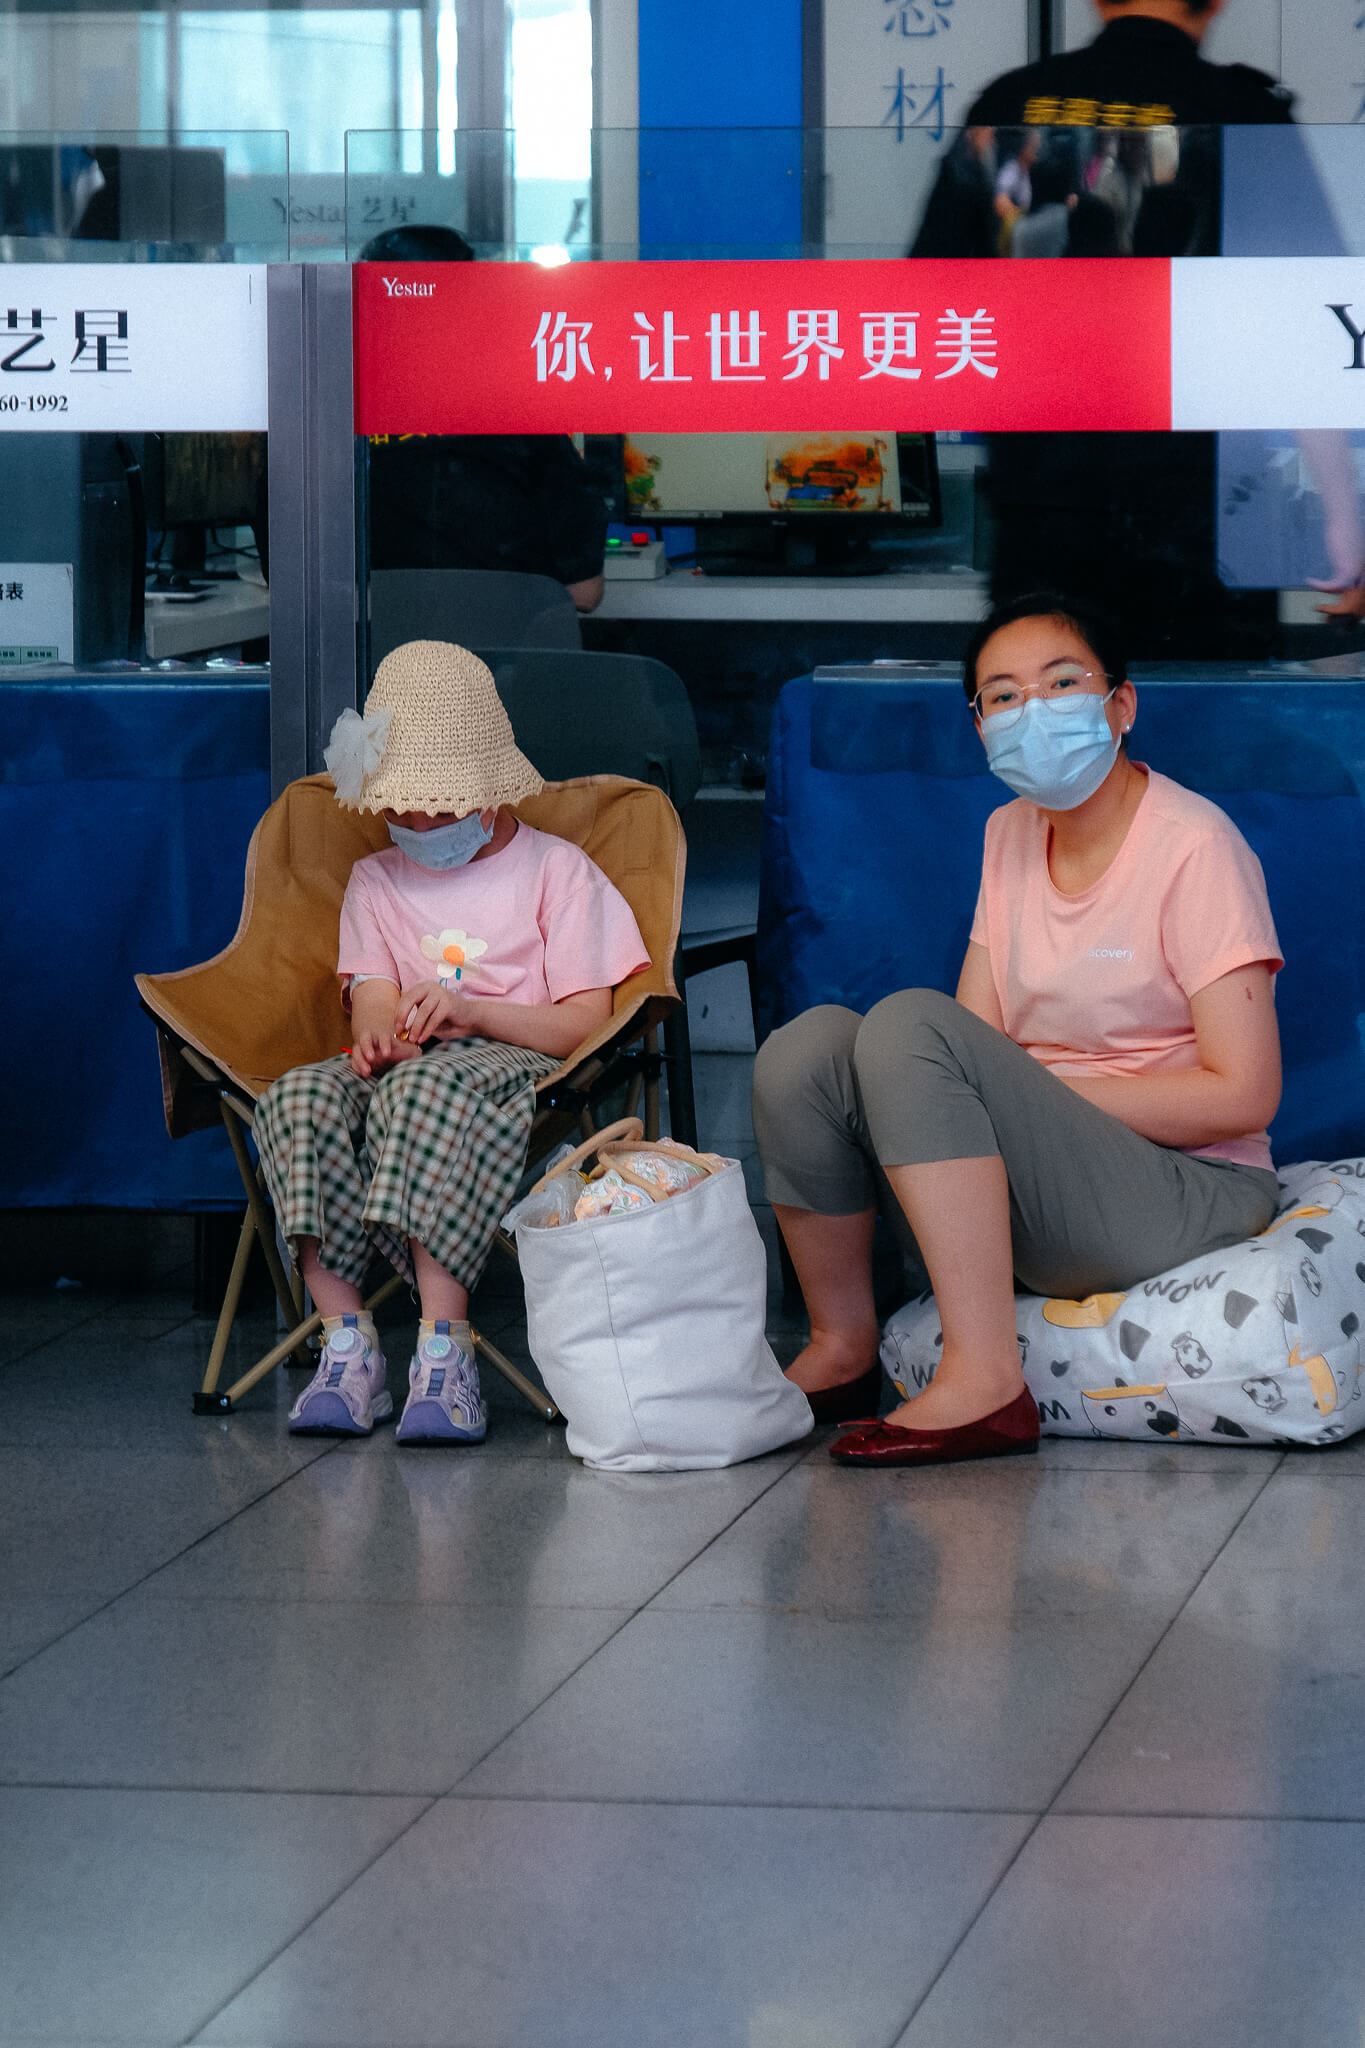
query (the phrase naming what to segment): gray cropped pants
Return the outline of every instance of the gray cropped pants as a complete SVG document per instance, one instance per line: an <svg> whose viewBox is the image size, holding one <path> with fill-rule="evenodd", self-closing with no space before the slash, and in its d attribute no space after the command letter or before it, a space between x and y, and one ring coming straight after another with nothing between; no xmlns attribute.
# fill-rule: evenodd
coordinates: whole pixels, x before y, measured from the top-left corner
<svg viewBox="0 0 1365 2048"><path fill-rule="evenodd" d="M753 1120L770 1201L829 1215L849 1215L879 1205L911 1254L914 1241L881 1167L1000 1155L1008 1177L1016 1280L1026 1292L1074 1298L1128 1286L1263 1231L1276 1211L1279 1184L1273 1171L1195 1156L1146 1140L1075 1093L1020 1047L940 991L904 990L879 1002L865 1018L835 1005L812 1009L771 1035L759 1051L754 1071Z"/></svg>

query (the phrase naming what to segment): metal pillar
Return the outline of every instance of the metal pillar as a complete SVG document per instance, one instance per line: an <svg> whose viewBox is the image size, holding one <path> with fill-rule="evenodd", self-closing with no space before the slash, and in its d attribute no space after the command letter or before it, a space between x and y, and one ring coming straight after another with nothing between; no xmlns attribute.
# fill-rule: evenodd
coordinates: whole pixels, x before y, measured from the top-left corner
<svg viewBox="0 0 1365 2048"><path fill-rule="evenodd" d="M272 265L268 274L269 402L269 546L271 613L271 794L299 776L322 770L322 749L341 710L359 705L363 684L360 654L357 471L353 418L351 268L341 264Z"/></svg>

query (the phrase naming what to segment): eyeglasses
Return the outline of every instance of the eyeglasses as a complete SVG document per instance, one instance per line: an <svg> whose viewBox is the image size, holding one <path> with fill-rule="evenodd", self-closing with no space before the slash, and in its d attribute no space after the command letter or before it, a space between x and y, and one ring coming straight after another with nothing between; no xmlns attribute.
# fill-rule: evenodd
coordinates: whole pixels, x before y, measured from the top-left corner
<svg viewBox="0 0 1365 2048"><path fill-rule="evenodd" d="M1111 687L1107 692L1103 686L1111 680L1106 672L1085 670L1078 665L1058 664L1041 682L1023 685L1004 679L988 684L970 700L970 709L980 721L991 721L997 730L1005 730L1019 722L1029 697L1034 697L1050 711L1059 711L1067 702L1084 695L1102 696L1106 702L1114 693Z"/></svg>

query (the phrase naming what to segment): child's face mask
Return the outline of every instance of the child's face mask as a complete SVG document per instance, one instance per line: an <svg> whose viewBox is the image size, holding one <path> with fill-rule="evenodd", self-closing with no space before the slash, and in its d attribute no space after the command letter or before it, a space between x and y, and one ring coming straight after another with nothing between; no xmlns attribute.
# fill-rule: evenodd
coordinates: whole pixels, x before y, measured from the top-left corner
<svg viewBox="0 0 1365 2048"><path fill-rule="evenodd" d="M484 825L481 814L477 811L425 831L417 831L389 821L388 828L394 844L416 863L432 871L447 871L468 863L492 839L496 814Z"/></svg>

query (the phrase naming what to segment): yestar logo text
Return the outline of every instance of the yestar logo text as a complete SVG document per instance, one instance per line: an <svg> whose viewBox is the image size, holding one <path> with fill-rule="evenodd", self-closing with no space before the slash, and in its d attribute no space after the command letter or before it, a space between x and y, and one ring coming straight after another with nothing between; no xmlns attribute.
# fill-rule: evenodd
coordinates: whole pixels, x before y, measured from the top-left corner
<svg viewBox="0 0 1365 2048"><path fill-rule="evenodd" d="M1365 330L1356 326L1350 315L1350 311L1345 304L1329 304L1327 309L1333 313L1346 331L1351 340L1353 351L1353 360L1345 367L1352 370L1365 370Z"/></svg>
<svg viewBox="0 0 1365 2048"><path fill-rule="evenodd" d="M434 297L437 285L433 282L409 282L386 276L381 277L388 298L403 297L418 297L427 298Z"/></svg>

